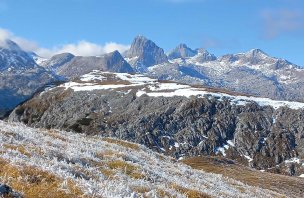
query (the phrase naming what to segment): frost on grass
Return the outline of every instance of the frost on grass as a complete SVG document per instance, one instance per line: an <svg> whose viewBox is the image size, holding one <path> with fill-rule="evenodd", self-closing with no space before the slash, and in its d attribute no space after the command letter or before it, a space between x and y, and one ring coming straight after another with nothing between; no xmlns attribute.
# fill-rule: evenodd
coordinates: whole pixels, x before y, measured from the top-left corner
<svg viewBox="0 0 304 198"><path fill-rule="evenodd" d="M217 174L213 174L193 169L168 157L155 153L143 146L119 140L71 133L53 130L33 129L17 123L8 123L0 121L0 182L12 186L14 190L22 193L27 197L47 196L56 197L176 197L276 197L280 196L274 192L255 187L249 186L237 181L229 179Z"/></svg>

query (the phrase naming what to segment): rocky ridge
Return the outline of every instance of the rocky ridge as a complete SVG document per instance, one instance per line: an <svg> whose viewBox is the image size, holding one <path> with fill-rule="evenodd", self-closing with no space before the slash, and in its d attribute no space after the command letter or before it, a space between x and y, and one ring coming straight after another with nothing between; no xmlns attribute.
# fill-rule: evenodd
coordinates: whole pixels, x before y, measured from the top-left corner
<svg viewBox="0 0 304 198"><path fill-rule="evenodd" d="M167 81L160 81L138 74L128 74L95 71L79 78L38 94L32 99L16 108L9 117L9 121L19 121L33 127L55 128L73 131L78 133L95 134L131 141L145 145L152 149L172 156L179 159L189 156L208 155L221 155L257 169L279 173L298 176L304 173L304 121L304 103L271 100L267 98L260 98L228 91L199 86L193 86Z"/></svg>

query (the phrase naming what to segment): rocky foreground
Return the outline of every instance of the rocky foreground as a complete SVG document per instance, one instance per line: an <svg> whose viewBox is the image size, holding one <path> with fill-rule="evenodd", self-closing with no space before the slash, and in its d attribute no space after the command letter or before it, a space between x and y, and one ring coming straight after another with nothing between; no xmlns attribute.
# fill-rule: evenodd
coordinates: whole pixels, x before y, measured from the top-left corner
<svg viewBox="0 0 304 198"><path fill-rule="evenodd" d="M303 160L304 156L304 103L271 100L267 98L259 98L218 89L213 89L200 86L191 86L168 81L161 81L152 79L139 74L114 73L95 71L74 80L44 91L15 109L8 118L9 121L21 122L33 127L37 127L49 129L53 128L92 135L101 135L107 137L112 137L130 141L144 145L154 150L171 156L178 160L186 157L204 155L223 156L237 161L242 164L264 171L279 173L288 175L301 176L304 172Z"/></svg>

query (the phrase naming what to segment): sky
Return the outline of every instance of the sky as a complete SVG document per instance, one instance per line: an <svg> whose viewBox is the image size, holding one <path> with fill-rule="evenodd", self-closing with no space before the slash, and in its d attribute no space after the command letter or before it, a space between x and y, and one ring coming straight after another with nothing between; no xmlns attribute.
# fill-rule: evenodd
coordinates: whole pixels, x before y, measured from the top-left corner
<svg viewBox="0 0 304 198"><path fill-rule="evenodd" d="M31 50L47 58L57 53L66 52L71 52L77 55L97 55L110 52L117 49L122 52L128 48L136 35L143 35L152 40L166 51L168 51L183 42L192 48L204 48L218 56L230 53L244 52L254 48L259 48L272 56L284 58L296 64L304 66L304 0L298 0L0 0L0 39L8 38L14 40L27 50Z"/></svg>

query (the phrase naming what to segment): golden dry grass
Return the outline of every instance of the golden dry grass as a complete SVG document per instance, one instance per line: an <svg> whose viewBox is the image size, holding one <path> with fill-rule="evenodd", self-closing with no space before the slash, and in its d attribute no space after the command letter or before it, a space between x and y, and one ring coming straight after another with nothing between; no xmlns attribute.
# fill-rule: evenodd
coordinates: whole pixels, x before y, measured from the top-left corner
<svg viewBox="0 0 304 198"><path fill-rule="evenodd" d="M175 184L172 184L171 187L172 188L183 194L184 194L188 197L186 198L211 198L210 196L204 193L194 190L179 186Z"/></svg>
<svg viewBox="0 0 304 198"><path fill-rule="evenodd" d="M145 177L144 175L139 172L140 168L133 165L129 164L124 161L120 160L112 160L114 161L109 161L107 164L109 168L113 170L117 170L121 171L125 174L134 179L144 179Z"/></svg>
<svg viewBox="0 0 304 198"><path fill-rule="evenodd" d="M12 165L8 162L0 158L0 176L2 179L2 181L12 187L15 191L20 192L27 198L35 197L40 198L48 197L53 198L64 198L85 197L82 192L71 180L67 180L66 185L66 190L60 190L63 180L58 178L50 173L45 171L40 170L35 167L16 166Z"/></svg>
<svg viewBox="0 0 304 198"><path fill-rule="evenodd" d="M109 143L110 143L122 146L128 148L133 149L138 151L140 149L138 145L133 143L128 142L121 140L114 139L110 138L103 138L103 140Z"/></svg>
<svg viewBox="0 0 304 198"><path fill-rule="evenodd" d="M304 196L304 179L300 178L293 177L258 171L238 164L234 164L220 163L223 162L221 158L205 157L195 157L193 158L186 159L182 161L182 162L196 169L204 170L205 172L209 172L223 175L226 177L234 179L242 182L249 185L271 190L282 194L286 194L292 197ZM244 191L246 189L239 189L240 191Z"/></svg>
<svg viewBox="0 0 304 198"><path fill-rule="evenodd" d="M14 150L17 151L22 154L29 157L31 156L30 152L27 151L24 146L20 145L2 144L4 145L2 146L6 149Z"/></svg>

